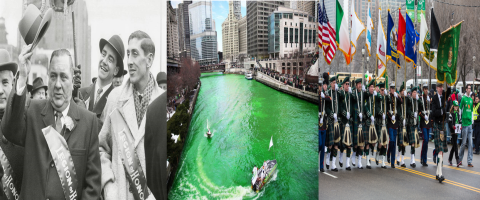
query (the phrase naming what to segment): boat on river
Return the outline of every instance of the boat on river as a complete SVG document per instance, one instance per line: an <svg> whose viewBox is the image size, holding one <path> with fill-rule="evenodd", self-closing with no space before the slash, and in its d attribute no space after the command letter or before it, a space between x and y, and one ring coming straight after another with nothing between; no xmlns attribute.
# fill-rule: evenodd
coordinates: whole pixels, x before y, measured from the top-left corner
<svg viewBox="0 0 480 200"><path fill-rule="evenodd" d="M207 121L207 130L206 134L208 138L211 138L212 134L209 128L208 123L208 118Z"/></svg>
<svg viewBox="0 0 480 200"><path fill-rule="evenodd" d="M277 162L276 159L274 160L268 160L264 162L263 166L259 169L258 169L256 174L252 177L252 184L251 186L252 190L258 193L271 178L274 174L276 170L277 166Z"/></svg>
<svg viewBox="0 0 480 200"><path fill-rule="evenodd" d="M245 73L245 78L248 80L252 80L253 79L253 75L251 71L249 71Z"/></svg>

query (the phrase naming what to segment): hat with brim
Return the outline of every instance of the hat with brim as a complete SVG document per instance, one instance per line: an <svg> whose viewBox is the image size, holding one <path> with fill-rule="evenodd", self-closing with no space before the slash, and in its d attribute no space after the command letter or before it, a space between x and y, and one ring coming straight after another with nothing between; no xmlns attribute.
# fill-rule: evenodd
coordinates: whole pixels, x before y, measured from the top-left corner
<svg viewBox="0 0 480 200"><path fill-rule="evenodd" d="M8 70L11 71L15 75L18 69L18 67L17 63L12 61L10 55L8 51L4 49L0 49L0 71Z"/></svg>
<svg viewBox="0 0 480 200"><path fill-rule="evenodd" d="M390 83L390 88L395 88L395 82L391 82L393 83Z"/></svg>
<svg viewBox="0 0 480 200"><path fill-rule="evenodd" d="M48 29L52 19L53 11L51 8L47 9L43 15L35 5L31 4L27 6L27 7L22 18L19 23L19 31L26 44L28 45L32 44L30 51L34 49L38 43L42 38Z"/></svg>
<svg viewBox="0 0 480 200"><path fill-rule="evenodd" d="M118 73L113 76L118 77L119 77L123 76L121 72L124 71L124 66L123 62L125 51L123 42L121 38L117 35L113 35L108 41L102 38L99 43L100 51L101 52L106 44L108 44L113 47L117 54L117 65L120 69L117 71L120 73Z"/></svg>
<svg viewBox="0 0 480 200"><path fill-rule="evenodd" d="M453 105L455 106L459 106L458 101L454 100L456 101L453 101Z"/></svg>
<svg viewBox="0 0 480 200"><path fill-rule="evenodd" d="M43 79L41 77L37 77L33 82L33 85L28 85L27 84L27 89L30 86L30 90L29 88L28 90L33 94L37 89L44 88L46 92L48 90L48 86L44 84Z"/></svg>
<svg viewBox="0 0 480 200"><path fill-rule="evenodd" d="M167 83L167 74L164 72L159 72L157 75L157 83L159 84L163 83Z"/></svg>

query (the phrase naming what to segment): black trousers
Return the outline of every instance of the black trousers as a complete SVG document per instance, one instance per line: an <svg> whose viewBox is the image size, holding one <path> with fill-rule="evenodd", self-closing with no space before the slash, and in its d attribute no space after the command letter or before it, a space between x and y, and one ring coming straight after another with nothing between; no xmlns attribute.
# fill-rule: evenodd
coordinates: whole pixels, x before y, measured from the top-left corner
<svg viewBox="0 0 480 200"><path fill-rule="evenodd" d="M474 142L473 147L476 151L474 152L480 152L479 146L480 144L480 123L474 123L473 130L473 136L475 137L475 141L472 142Z"/></svg>
<svg viewBox="0 0 480 200"><path fill-rule="evenodd" d="M455 154L455 158L457 162L457 165L459 161L458 150L458 146L457 142L456 142L458 138L458 134L456 134L452 133L451 135L452 147L450 152L449 159L448 159L451 163L453 156L453 154Z"/></svg>

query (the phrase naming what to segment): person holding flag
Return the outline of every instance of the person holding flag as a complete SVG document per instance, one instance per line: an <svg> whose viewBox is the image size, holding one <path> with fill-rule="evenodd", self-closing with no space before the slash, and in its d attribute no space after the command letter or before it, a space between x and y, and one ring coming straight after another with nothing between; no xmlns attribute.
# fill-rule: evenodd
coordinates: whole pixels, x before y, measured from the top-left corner
<svg viewBox="0 0 480 200"><path fill-rule="evenodd" d="M340 132L342 136L340 143L340 158L339 163L342 168L343 162L343 150L346 149L346 170L351 170L350 165L350 161L352 142L352 134L350 130L351 125L353 120L351 118L352 109L351 108L351 101L352 89L350 86L350 77L348 76L343 79L342 85L343 90L338 93L338 97L340 120Z"/></svg>
<svg viewBox="0 0 480 200"><path fill-rule="evenodd" d="M369 149L373 150L372 151L372 156L373 154L374 146L378 139L377 134L375 128L375 111L374 113L375 101L376 99L373 97L377 96L377 92L374 89L374 84L375 80L373 79L368 83L367 88L368 86L368 91L365 96L364 99L365 103L364 104L365 123L364 124L365 129L363 129L364 133L365 141L365 152L367 164L366 168L371 170L370 160ZM371 126L369 125L373 125L373 130L370 130L370 128L365 128ZM359 155L359 157L361 156L363 155Z"/></svg>
<svg viewBox="0 0 480 200"><path fill-rule="evenodd" d="M390 142L389 140L389 145L388 149L389 149L390 158L387 158L390 163L392 168L395 168L395 163L394 165L396 150L396 144L397 132L399 125L400 118L400 114L397 110L398 105L403 103L401 98L399 98L398 94L396 91L395 81L390 84L390 94L386 97L387 105L387 126Z"/></svg>
<svg viewBox="0 0 480 200"><path fill-rule="evenodd" d="M384 102L386 97L385 96L385 82L380 82L375 85L379 87L380 94L376 96L375 97L375 116L376 116L374 121L376 122L375 127L377 131L377 138L378 138L376 155L375 156L376 163L378 166L379 162L379 156L383 156L381 162L382 160L382 164L381 168L386 168L385 164L386 148L384 144L382 144L381 138L385 138L387 136L381 134L386 134L381 132L382 126L386 125L385 124L386 115L385 114L385 106Z"/></svg>
<svg viewBox="0 0 480 200"><path fill-rule="evenodd" d="M335 141L336 138L335 133L335 123L338 122L337 116L338 110L338 106L337 101L338 97L337 93L338 89L338 85L336 83L336 77L334 76L329 79L330 83L330 89L326 91L325 102L325 111L328 116L327 125L327 136L328 140L326 140L326 144L330 153L327 153L327 157L326 168L329 169L329 158L332 157L332 171L338 171L335 164L336 159L338 150L338 146Z"/></svg>

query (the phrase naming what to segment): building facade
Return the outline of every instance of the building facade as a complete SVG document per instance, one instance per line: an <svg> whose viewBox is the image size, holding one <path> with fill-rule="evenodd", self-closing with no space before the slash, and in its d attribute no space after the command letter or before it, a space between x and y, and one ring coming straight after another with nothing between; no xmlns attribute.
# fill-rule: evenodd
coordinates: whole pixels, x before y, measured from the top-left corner
<svg viewBox="0 0 480 200"><path fill-rule="evenodd" d="M167 59L178 60L179 60L179 50L178 31L178 26L177 22L176 9L173 9L170 0L167 4L167 55Z"/></svg>
<svg viewBox="0 0 480 200"><path fill-rule="evenodd" d="M274 12L277 7L282 6L286 7L290 7L290 1L247 1L247 35L248 33L247 41L248 57L256 57L259 59L264 58L268 58L268 19L271 13Z"/></svg>
<svg viewBox="0 0 480 200"><path fill-rule="evenodd" d="M190 58L191 57L190 48L190 27L188 6L193 2L191 1L183 1L183 3L178 4L178 11L179 15L177 16L179 24L179 42L181 42L179 45L179 51L182 52L181 56Z"/></svg>
<svg viewBox="0 0 480 200"><path fill-rule="evenodd" d="M193 3L188 6L189 15L190 37L190 44L191 58L196 61L201 65L218 64L217 47L217 33L214 27L214 22L212 18L212 5L210 1L199 1L194 3Z"/></svg>
<svg viewBox="0 0 480 200"><path fill-rule="evenodd" d="M291 58L295 56L305 55L314 53L316 48L317 26L313 16L310 15L306 12L283 7L279 7L269 16L268 25L268 52L270 58Z"/></svg>
<svg viewBox="0 0 480 200"><path fill-rule="evenodd" d="M224 57L231 62L237 61L239 53L239 18L237 18L238 11L240 11L240 1L229 1L229 13L227 18L222 24L222 45L223 49Z"/></svg>
<svg viewBox="0 0 480 200"><path fill-rule="evenodd" d="M302 11L307 13L307 14L311 16L315 16L316 12L315 13L316 4L315 6L315 1L311 1L312 0L308 1L291 1L290 4L290 8L296 10ZM315 20L316 22L316 19Z"/></svg>
<svg viewBox="0 0 480 200"><path fill-rule="evenodd" d="M245 16L239 20L238 27L239 46L239 57L243 57L247 55L247 17Z"/></svg>

